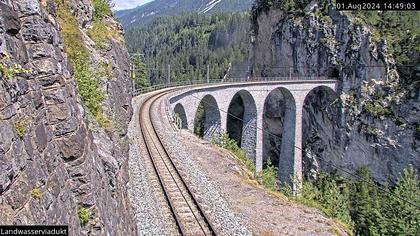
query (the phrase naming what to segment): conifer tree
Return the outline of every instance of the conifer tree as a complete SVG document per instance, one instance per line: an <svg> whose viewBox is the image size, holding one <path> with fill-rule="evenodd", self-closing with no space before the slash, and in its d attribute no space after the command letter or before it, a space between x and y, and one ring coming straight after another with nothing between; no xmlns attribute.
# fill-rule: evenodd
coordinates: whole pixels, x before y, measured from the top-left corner
<svg viewBox="0 0 420 236"><path fill-rule="evenodd" d="M386 218L384 223L386 225L386 229L383 233L386 235L420 235L420 211L418 207L420 204L420 184L418 176L413 167L411 165L407 170L406 169L398 181L393 192L394 197L389 197L387 202L383 207Z"/></svg>
<svg viewBox="0 0 420 236"><path fill-rule="evenodd" d="M143 61L140 55L136 54L138 55L135 55L133 60L134 70L132 75L134 80L135 80L135 85L137 89L139 88L146 87L150 86L150 81L147 74L146 66Z"/></svg>
<svg viewBox="0 0 420 236"><path fill-rule="evenodd" d="M375 184L372 177L371 173L367 167L362 167L357 174L361 178L357 182L352 185L350 193L351 193L351 216L355 223L355 228L356 234L361 235L376 235L380 232L380 228L379 224L382 220L381 207L381 197Z"/></svg>

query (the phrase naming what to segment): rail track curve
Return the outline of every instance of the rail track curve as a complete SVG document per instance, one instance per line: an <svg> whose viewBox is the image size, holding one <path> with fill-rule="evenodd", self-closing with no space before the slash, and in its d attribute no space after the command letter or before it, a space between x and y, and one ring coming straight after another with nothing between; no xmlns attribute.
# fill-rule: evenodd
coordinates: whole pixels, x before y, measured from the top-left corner
<svg viewBox="0 0 420 236"><path fill-rule="evenodd" d="M140 125L142 136L142 140L149 156L147 159L150 173L157 183L155 188L162 194L161 203L162 206L168 208L167 211L174 220L177 230L180 235L217 235L217 234L209 219L208 214L203 210L204 206L200 205L190 188L180 173L167 149L161 140L155 126L153 118L153 108L159 99L167 94L177 89L167 91L158 93L148 98L142 105L140 109Z"/></svg>

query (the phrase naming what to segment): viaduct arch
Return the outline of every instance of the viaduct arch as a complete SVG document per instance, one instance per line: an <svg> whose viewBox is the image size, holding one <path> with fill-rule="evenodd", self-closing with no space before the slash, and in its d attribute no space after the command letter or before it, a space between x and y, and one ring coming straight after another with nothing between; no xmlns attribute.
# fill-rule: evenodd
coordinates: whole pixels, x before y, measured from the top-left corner
<svg viewBox="0 0 420 236"><path fill-rule="evenodd" d="M302 179L302 139L303 105L308 94L313 90L320 87L336 92L337 80L306 80L298 81L253 82L242 84L225 84L186 89L169 96L169 103L173 116L176 112L175 108L180 103L185 110L187 124L182 126L194 132L194 121L200 102L204 108L204 138L210 140L222 131L226 131L240 146L246 150L248 155L255 162L257 173L263 169L264 161L264 137L267 137L267 132L264 128L264 116L267 112L267 104L273 96L278 98L273 102L280 102L284 110L283 114L283 129L281 133L280 156L278 160L279 174L279 180L283 183L291 184L295 191L299 186L295 185L291 178L297 179L299 184Z"/></svg>
<svg viewBox="0 0 420 236"><path fill-rule="evenodd" d="M174 109L174 113L176 117L180 119L181 123L181 128L183 129L187 129L188 127L188 122L184 107L183 106L181 103L179 103L175 105Z"/></svg>
<svg viewBox="0 0 420 236"><path fill-rule="evenodd" d="M228 108L227 113L226 130L230 137L236 141L239 147L245 149L249 157L253 158L255 162L255 156L257 128L257 110L255 101L251 93L246 90L240 90L233 96Z"/></svg>

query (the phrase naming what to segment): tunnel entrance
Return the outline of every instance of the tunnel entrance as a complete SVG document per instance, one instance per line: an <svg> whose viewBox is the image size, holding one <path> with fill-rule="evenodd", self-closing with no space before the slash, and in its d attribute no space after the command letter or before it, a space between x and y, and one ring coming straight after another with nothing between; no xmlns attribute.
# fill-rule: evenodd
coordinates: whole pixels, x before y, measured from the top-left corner
<svg viewBox="0 0 420 236"><path fill-rule="evenodd" d="M221 118L220 113L217 102L214 97L210 95L206 95L200 102L196 112L194 123L194 133L200 137L210 141L214 137L220 135L221 129Z"/></svg>
<svg viewBox="0 0 420 236"><path fill-rule="evenodd" d="M251 94L247 91L241 90L234 95L230 103L228 110L227 122L226 126L226 130L228 134L231 139L235 140L239 147L243 148L247 153L248 157L254 160L255 158L256 139L257 129L257 111L255 102Z"/></svg>
<svg viewBox="0 0 420 236"><path fill-rule="evenodd" d="M278 168L279 172L278 175L281 183L291 183L291 176L294 176L293 169L294 163L295 141L296 115L296 108L295 101L292 94L286 88L279 88L272 91L265 100L263 119L263 168L267 168L268 164Z"/></svg>
<svg viewBox="0 0 420 236"><path fill-rule="evenodd" d="M175 107L174 110L175 116L175 120L177 123L179 119L179 124L177 125L181 126L178 128L184 129L188 129L188 123L187 118L184 107L183 108L182 104L178 103Z"/></svg>

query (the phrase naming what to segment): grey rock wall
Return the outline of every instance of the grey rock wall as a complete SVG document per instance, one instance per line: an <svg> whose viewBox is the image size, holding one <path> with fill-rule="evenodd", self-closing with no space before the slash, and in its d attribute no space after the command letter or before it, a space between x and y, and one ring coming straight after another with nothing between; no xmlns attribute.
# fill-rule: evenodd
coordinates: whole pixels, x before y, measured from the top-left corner
<svg viewBox="0 0 420 236"><path fill-rule="evenodd" d="M29 73L21 73L10 79L6 79L3 73L0 78L0 224L60 224L69 225L71 235L135 235L136 231L127 195L128 169L128 144L126 136L128 121L132 114L130 88L130 81L128 75L128 54L122 42L112 41L107 49L99 51L92 48L90 39L85 35L86 46L91 51L92 61L106 60L112 62L112 78L102 78L103 89L107 96L104 106L106 115L111 119L114 127L106 130L98 126L88 113L81 100L65 48L55 13L56 7L53 0L1 0L0 5L0 58L10 57L6 65L18 64L33 71ZM75 0L71 2L73 14L77 16L82 31L92 23L93 6L89 0ZM79 221L76 211L81 207L89 209L92 215L88 223L83 227ZM111 18L107 20L117 24Z"/></svg>
<svg viewBox="0 0 420 236"><path fill-rule="evenodd" d="M312 175L321 169L333 171L331 164L353 172L362 166L367 166L371 169L376 180L383 182L393 182L398 178L401 171L411 165L420 171L419 128L419 97L409 95L400 85L393 57L388 52L386 42L374 40L371 29L359 23L350 16L330 8L327 14L316 14L308 9L304 12L296 14L287 14L279 9L274 8L258 16L258 26L254 28L250 59L253 76L323 76L336 77L340 81L338 94L333 95L327 90L312 92L306 100L304 118L304 166L307 175ZM385 115L378 112L381 107L386 109ZM278 148L278 142L273 141L273 148ZM379 104L373 110L371 104Z"/></svg>

